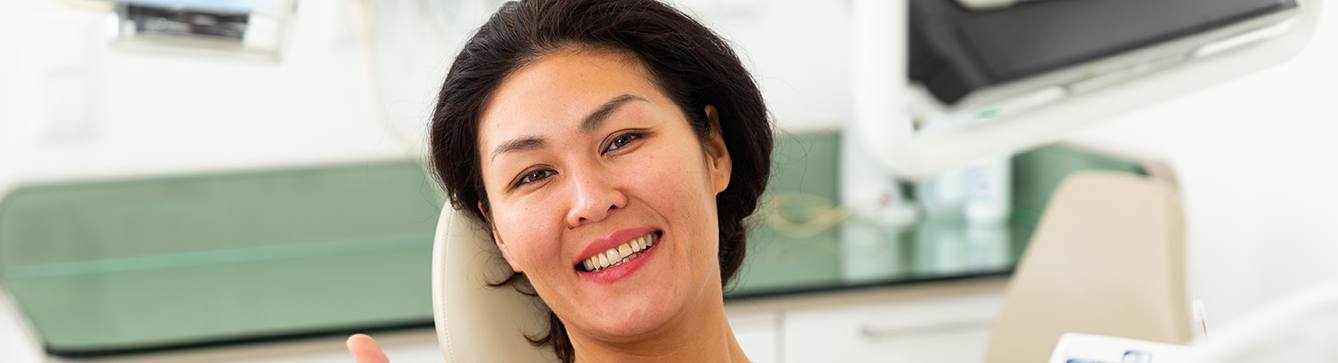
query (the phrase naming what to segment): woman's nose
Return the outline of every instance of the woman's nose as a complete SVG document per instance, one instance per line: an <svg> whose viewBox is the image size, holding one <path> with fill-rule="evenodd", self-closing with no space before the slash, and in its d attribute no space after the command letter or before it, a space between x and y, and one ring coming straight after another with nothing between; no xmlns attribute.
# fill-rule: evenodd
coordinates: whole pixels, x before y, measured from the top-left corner
<svg viewBox="0 0 1338 363"><path fill-rule="evenodd" d="M575 178L575 184L574 203L566 218L566 222L569 229L588 223L601 221L606 218L612 210L626 206L627 197L623 192L612 186L607 179L607 175L598 174Z"/></svg>

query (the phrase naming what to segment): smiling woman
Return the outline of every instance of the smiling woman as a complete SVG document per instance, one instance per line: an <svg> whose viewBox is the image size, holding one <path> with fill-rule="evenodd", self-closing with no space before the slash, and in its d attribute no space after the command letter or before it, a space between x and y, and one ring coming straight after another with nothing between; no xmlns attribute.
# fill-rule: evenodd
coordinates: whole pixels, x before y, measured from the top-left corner
<svg viewBox="0 0 1338 363"><path fill-rule="evenodd" d="M722 289L743 264L746 236L744 218L753 213L769 176L772 135L766 108L755 83L728 45L709 29L675 9L653 0L538 0L506 3L479 29L456 58L441 89L431 125L431 154L434 170L457 209L466 210L490 229L494 241L515 274L497 285L515 284L520 291L534 291L551 312L548 332L531 340L551 346L562 361L746 361L725 318ZM359 359L380 355L366 338L357 336L349 345Z"/></svg>

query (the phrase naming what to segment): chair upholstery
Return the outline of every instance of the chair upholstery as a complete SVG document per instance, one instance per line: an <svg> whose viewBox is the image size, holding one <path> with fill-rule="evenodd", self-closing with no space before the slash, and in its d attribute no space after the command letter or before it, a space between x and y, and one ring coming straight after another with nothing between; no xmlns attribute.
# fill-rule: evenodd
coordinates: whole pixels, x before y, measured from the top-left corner
<svg viewBox="0 0 1338 363"><path fill-rule="evenodd" d="M1113 172L1088 172L1073 175L1062 182L1050 202L1035 235L1011 280L987 350L987 363L1046 362L1060 335L1067 331L1181 344L1192 339L1192 325L1185 281L1185 266L1183 214L1177 189L1172 183L1154 178Z"/></svg>
<svg viewBox="0 0 1338 363"><path fill-rule="evenodd" d="M542 362L557 361L548 347L535 347L526 340L525 333L534 336L547 330L547 314L534 298L523 295L510 286L490 287L486 282L502 280L511 272L486 229L463 212L455 210L448 205L444 206L438 224L433 248L432 279L433 313L439 344L446 362Z"/></svg>

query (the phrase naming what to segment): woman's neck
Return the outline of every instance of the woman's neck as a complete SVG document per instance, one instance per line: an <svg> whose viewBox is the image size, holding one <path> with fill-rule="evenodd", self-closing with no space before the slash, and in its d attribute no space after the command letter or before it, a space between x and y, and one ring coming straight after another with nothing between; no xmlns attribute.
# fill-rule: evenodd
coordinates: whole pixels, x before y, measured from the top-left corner
<svg viewBox="0 0 1338 363"><path fill-rule="evenodd" d="M669 325L640 339L628 342L611 342L603 341L569 331L576 354L576 363L641 361L646 362L748 362L736 340L724 311L721 295L717 293L713 298L715 303L694 304L701 309L685 312Z"/></svg>

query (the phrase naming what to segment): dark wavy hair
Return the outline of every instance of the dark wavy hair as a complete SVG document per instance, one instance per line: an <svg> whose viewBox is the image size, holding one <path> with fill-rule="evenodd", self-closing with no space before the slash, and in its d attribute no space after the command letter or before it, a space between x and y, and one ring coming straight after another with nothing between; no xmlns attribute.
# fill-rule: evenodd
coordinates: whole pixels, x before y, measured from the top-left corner
<svg viewBox="0 0 1338 363"><path fill-rule="evenodd" d="M437 98L430 128L430 164L455 209L469 211L471 216L491 228L486 213L491 213L482 181L477 129L482 109L504 79L519 68L563 47L581 46L620 50L634 55L649 70L659 88L680 107L697 136L704 141L712 131L719 131L733 162L730 185L716 197L719 226L719 259L722 285L729 282L745 259L747 226L744 219L754 212L767 183L773 140L770 117L755 82L727 43L720 36L680 11L654 0L525 0L505 3L469 40L453 62ZM558 358L566 362L574 361L574 352L562 321L551 311L548 333L538 337L528 337L535 345L552 344ZM523 293L534 294L523 274L517 273L493 286L513 284ZM720 130L714 130L704 111L706 104L717 108Z"/></svg>

